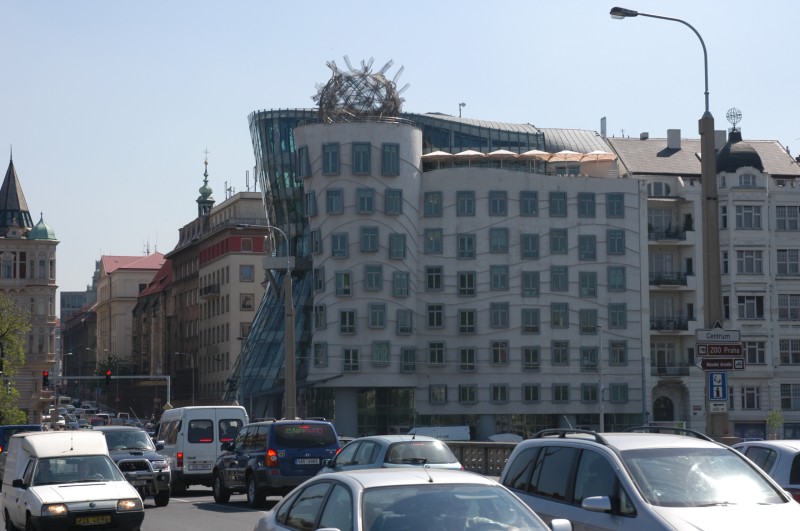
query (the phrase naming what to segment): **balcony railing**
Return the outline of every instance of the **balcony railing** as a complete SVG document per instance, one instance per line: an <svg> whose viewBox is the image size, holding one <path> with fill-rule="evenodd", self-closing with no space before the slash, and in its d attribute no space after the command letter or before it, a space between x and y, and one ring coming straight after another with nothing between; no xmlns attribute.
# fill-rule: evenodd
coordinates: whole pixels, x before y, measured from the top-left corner
<svg viewBox="0 0 800 531"><path fill-rule="evenodd" d="M666 331L673 330L677 331L688 330L688 326L689 320L684 317L673 316L675 317L666 317L650 318L650 329L653 330Z"/></svg>
<svg viewBox="0 0 800 531"><path fill-rule="evenodd" d="M648 240L652 241L673 240L686 240L686 231L679 228L671 228L667 228L649 231L648 236Z"/></svg>
<svg viewBox="0 0 800 531"><path fill-rule="evenodd" d="M689 367L688 363L682 362L681 363L665 365L651 365L651 376L689 376Z"/></svg>
<svg viewBox="0 0 800 531"><path fill-rule="evenodd" d="M687 273L650 273L649 278L649 284L657 286L687 286Z"/></svg>
<svg viewBox="0 0 800 531"><path fill-rule="evenodd" d="M219 296L220 288L218 283L214 283L200 288L200 298L215 298Z"/></svg>

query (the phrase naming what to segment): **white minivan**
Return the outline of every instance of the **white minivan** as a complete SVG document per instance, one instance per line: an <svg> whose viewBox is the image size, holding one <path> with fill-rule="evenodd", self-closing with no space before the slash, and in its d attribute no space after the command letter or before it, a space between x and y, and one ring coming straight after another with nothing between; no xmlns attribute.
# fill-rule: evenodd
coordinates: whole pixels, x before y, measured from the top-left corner
<svg viewBox="0 0 800 531"><path fill-rule="evenodd" d="M191 406L171 409L164 411L159 422L159 428L155 439L164 446L160 453L170 457L172 477L172 495L182 495L190 485L197 484L212 487L212 472L216 459L220 455L222 443L230 443L235 439L242 426L248 423L248 416L243 406Z"/></svg>
<svg viewBox="0 0 800 531"><path fill-rule="evenodd" d="M82 431L46 431L18 433L10 437L1 495L6 530L20 529L33 530L69 529L87 527L96 527L132 530L139 530L145 516L142 499L110 458L105 438L101 432Z"/></svg>

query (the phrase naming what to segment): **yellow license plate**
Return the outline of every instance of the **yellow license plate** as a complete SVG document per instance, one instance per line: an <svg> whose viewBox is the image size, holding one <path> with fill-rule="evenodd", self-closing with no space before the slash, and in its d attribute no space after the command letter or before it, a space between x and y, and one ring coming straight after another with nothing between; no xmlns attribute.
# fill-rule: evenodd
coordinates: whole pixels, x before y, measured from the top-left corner
<svg viewBox="0 0 800 531"><path fill-rule="evenodd" d="M76 517L76 525L99 525L106 524L111 522L111 515L98 515L94 516Z"/></svg>

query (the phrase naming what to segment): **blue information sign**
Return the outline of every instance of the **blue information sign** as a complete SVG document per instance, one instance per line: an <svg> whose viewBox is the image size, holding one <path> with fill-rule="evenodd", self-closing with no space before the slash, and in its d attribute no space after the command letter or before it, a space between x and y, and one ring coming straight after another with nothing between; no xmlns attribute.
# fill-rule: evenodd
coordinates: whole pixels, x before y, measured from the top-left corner
<svg viewBox="0 0 800 531"><path fill-rule="evenodd" d="M727 372L708 372L708 389L709 393L708 397L710 401L727 401L728 397L727 376Z"/></svg>

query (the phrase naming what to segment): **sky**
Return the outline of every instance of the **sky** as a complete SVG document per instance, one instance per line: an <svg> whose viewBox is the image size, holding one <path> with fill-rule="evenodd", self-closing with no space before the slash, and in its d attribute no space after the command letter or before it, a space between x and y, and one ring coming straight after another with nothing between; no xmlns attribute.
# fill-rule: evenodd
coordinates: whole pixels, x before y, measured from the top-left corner
<svg viewBox="0 0 800 531"><path fill-rule="evenodd" d="M397 85L405 86L403 112L446 112L467 118L599 131L601 118L607 117L607 136L666 137L667 129L681 129L684 138L698 138L698 122L705 107L703 53L700 41L691 29L679 23L643 17L615 20L608 15L613 5L684 20L698 31L707 46L711 111L718 131L730 127L725 114L733 106L741 111L744 139L776 140L800 155L800 126L797 109L800 2L793 0L615 0L622 3L588 0L478 2L473 0L339 1L198 0L74 1L4 0L0 3L0 151L12 156L34 223L42 216L57 234L58 290L82 291L90 284L96 261L103 255L143 255L147 250L168 253L177 245L179 228L196 218L198 190L203 183L204 157L208 157L209 182L218 205L226 198L226 189L243 192L254 185L254 157L247 116L258 109L313 108L313 95L330 77L329 60L344 68L346 55L355 67L373 58L375 71L390 61L389 78L403 69Z"/></svg>

